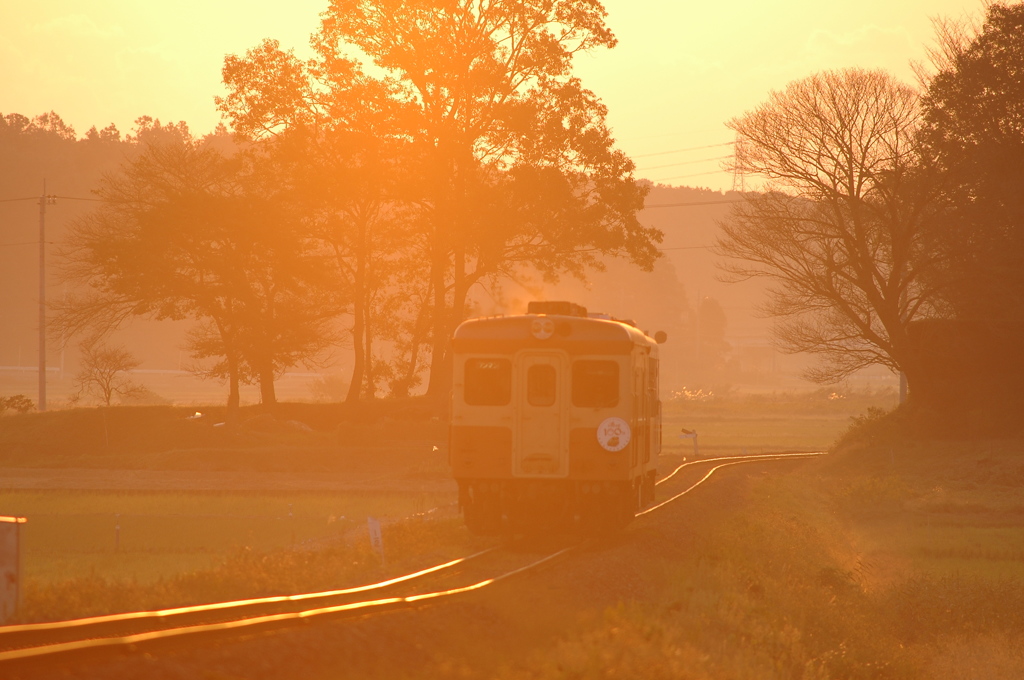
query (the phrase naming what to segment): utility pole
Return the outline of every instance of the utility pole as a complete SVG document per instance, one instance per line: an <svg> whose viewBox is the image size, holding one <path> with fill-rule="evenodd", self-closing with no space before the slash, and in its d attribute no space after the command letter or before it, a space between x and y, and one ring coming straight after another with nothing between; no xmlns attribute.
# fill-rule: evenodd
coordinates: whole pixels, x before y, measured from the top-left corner
<svg viewBox="0 0 1024 680"><path fill-rule="evenodd" d="M45 294L45 223L46 205L56 203L56 196L46 194L46 183L44 179L43 186L43 192L39 199L39 293L38 297L39 305L39 339L38 362L38 400L37 409L41 412L46 411L46 317Z"/></svg>
<svg viewBox="0 0 1024 680"><path fill-rule="evenodd" d="M701 351L701 316L702 298L700 293L700 289L698 286L696 299L695 330L695 369L700 371Z"/></svg>
<svg viewBox="0 0 1024 680"><path fill-rule="evenodd" d="M733 168L732 191L735 192L745 193L745 176L739 165L738 160L742 153L743 138L737 133L734 145L733 160Z"/></svg>
<svg viewBox="0 0 1024 680"><path fill-rule="evenodd" d="M908 382L906 374L902 369L899 373L899 405L902 405L906 402L908 393ZM907 288L905 283L899 295L899 312L902 323L907 305Z"/></svg>
<svg viewBox="0 0 1024 680"><path fill-rule="evenodd" d="M43 185L43 193L38 197L25 197L0 199L0 203L38 200L39 208L39 271L38 322L39 327L38 350L38 400L37 407L38 411L46 411L46 338L47 326L46 321L45 280L45 224L46 206L56 204L58 196L46 193L46 182L44 178ZM62 196L62 199L89 201L99 201L100 199L85 198ZM63 372L63 349L62 351L61 368ZM21 365L21 355L19 347L19 365Z"/></svg>

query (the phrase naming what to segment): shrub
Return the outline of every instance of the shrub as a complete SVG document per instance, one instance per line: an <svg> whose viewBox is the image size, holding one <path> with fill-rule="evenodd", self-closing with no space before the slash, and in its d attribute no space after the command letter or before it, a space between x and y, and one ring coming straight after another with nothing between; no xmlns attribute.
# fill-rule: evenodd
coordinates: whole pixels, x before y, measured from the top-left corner
<svg viewBox="0 0 1024 680"><path fill-rule="evenodd" d="M8 397L0 397L0 415L2 415L8 410L23 414L32 410L36 407L33 401L24 395L19 394Z"/></svg>

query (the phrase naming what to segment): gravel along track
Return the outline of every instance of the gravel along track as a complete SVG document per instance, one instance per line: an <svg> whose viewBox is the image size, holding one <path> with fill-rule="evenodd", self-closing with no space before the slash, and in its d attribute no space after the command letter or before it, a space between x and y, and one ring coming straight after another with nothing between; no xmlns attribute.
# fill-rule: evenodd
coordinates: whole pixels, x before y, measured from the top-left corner
<svg viewBox="0 0 1024 680"><path fill-rule="evenodd" d="M165 677L308 677L288 674L291 665L259 654L261 670L255 669L240 676L206 672L179 675L177 660L191 651L233 647L255 637L267 641L294 634L295 630L268 636L269 632L316 620L326 623L313 628L336 629L339 625L353 624L352 633L377 626L371 620L394 621L399 617L421 618L428 615L423 604L439 605L447 611L472 612L477 606L467 594L495 590L514 597L506 605L510 614L519 609L514 586L492 590L493 585L538 569L557 559L578 552L574 559L602 557L600 552L627 544L637 534L649 534L651 527L638 523L638 530L603 540L572 543L546 541L517 542L377 584L336 591L268 598L152 612L139 612L73 621L0 628L0 678L41 680L48 677L76 678ZM821 454L773 454L767 455L698 460L683 464L659 482L661 502L637 514L644 517L674 502L703 484L717 472L734 466L769 463L809 457ZM386 639L368 639L361 649L369 654L362 662L379 655L388 656ZM469 638L489 619L485 615L479 622L464 621ZM372 675L373 665L363 666L363 674L341 677L402 677L392 674ZM626 580L612 576L605 594L617 590ZM604 570L590 568L591 580ZM532 636L524 632L516 640L527 640ZM244 665L251 666L255 659L246 658ZM142 675L138 664L149 667ZM160 663L169 654L168 664ZM547 626L536 625L535 632Z"/></svg>

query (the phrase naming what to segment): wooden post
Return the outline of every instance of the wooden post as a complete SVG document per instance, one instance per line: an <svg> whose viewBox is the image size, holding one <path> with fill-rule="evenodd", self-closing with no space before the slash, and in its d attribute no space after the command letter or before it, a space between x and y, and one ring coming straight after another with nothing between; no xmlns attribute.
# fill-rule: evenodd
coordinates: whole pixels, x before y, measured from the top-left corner
<svg viewBox="0 0 1024 680"><path fill-rule="evenodd" d="M26 518L0 516L0 624L6 623L14 617L20 605L21 589L20 585L21 569L20 546L20 525L26 522Z"/></svg>

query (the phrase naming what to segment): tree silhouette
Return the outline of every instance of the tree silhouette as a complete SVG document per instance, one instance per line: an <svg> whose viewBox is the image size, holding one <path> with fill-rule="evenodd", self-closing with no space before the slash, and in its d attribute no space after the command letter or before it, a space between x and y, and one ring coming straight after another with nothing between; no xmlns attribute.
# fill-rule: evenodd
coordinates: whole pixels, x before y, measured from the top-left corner
<svg viewBox="0 0 1024 680"><path fill-rule="evenodd" d="M881 71L848 70L822 73L790 84L784 91L773 93L765 104L728 123L741 137L735 159L739 171L763 175L769 180L765 193L748 196L724 222L718 252L731 258L722 266L736 278L765 277L773 283L764 311L780 319L776 334L784 350L817 352L823 360L808 376L822 382L834 382L867 365L880 364L905 372L912 388L920 373L906 330L911 322L931 313L936 293L921 276L935 265L922 225L933 197L929 177L918 169L919 151L915 136L920 117L916 92Z"/></svg>
<svg viewBox="0 0 1024 680"><path fill-rule="evenodd" d="M19 394L8 397L0 397L0 415L3 415L6 411L10 410L20 414L25 414L35 408L34 402L29 398L24 395Z"/></svg>
<svg viewBox="0 0 1024 680"><path fill-rule="evenodd" d="M988 8L985 22L976 34L947 28L938 73L932 77L923 100L924 122L922 136L929 160L937 166L943 180L942 209L932 222L943 257L941 276L944 297L959 319L999 326L999 333L1020 334L1024 329L1024 137L1024 4L1011 6L993 5Z"/></svg>
<svg viewBox="0 0 1024 680"><path fill-rule="evenodd" d="M389 300L407 297L408 287L398 284L396 275L420 270L417 248L409 244L405 231L410 211L399 194L404 173L401 167L401 145L387 139L349 130L315 131L301 126L267 143L279 165L281 175L294 183L301 198L309 236L320 241L334 263L337 273L335 283L339 297L347 303L353 319L351 330L354 363L347 400L352 401L374 392L375 375L379 373L374 357L373 346L378 339L395 340L397 333L389 315L383 311Z"/></svg>
<svg viewBox="0 0 1024 680"><path fill-rule="evenodd" d="M111 329L130 316L177 319L192 318L202 323L191 345L197 357L221 357L208 373L229 378L229 416L237 415L239 380L248 375L260 383L262 402L269 407L276 403L274 380L277 372L300 361L313 359L332 339L326 323L338 311L328 298L322 256L309 250L300 232L300 225L274 178L259 170L259 157L239 154L230 159L212 147L210 140L196 140L185 130L165 130L162 138L145 143L145 150L119 173L108 177L97 193L105 204L72 227L63 252L65 278L86 286L86 292L72 297L60 306L57 325L71 333L91 327Z"/></svg>
<svg viewBox="0 0 1024 680"><path fill-rule="evenodd" d="M223 77L230 93L218 103L238 131L256 137L302 129L359 131L393 141L405 172L401 199L414 206L421 216L405 239L428 269L431 330L431 370L427 393L445 395L449 378L448 343L453 327L464 318L470 288L528 265L552 276L565 272L581 275L587 267L598 266L597 254L625 255L644 268L652 265L660 232L642 227L635 217L647 191L632 179L633 162L615 148L605 122L606 107L570 73L574 54L615 44L600 3L589 0L459 0L424 3L411 0L337 0L330 5L312 42L318 56L304 64L269 40L244 56L226 58ZM371 62L365 65L350 55L364 55Z"/></svg>
<svg viewBox="0 0 1024 680"><path fill-rule="evenodd" d="M123 346L110 346L104 343L101 337L95 336L81 343L81 369L75 377L76 393L71 400L76 403L84 394L95 394L104 405L109 407L114 396L129 397L141 394L146 390L143 386L134 382L127 374L142 363Z"/></svg>

